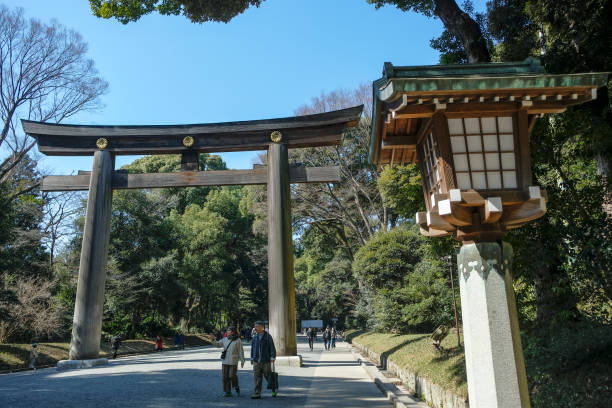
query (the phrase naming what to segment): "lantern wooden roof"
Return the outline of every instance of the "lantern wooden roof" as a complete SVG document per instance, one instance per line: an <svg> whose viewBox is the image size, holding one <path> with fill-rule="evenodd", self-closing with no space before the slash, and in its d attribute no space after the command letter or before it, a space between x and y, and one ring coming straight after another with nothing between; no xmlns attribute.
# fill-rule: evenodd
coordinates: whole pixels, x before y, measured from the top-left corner
<svg viewBox="0 0 612 408"><path fill-rule="evenodd" d="M400 67L385 62L382 78L374 82L373 121L369 157L377 165L419 163L427 212L417 212L415 219L423 234L430 236L454 235L460 241L495 241L501 239L507 230L519 227L542 216L546 211L546 192L533 185L529 149L529 136L537 117L543 114L563 112L568 106L587 102L597 97L598 88L606 84L609 73L590 73L559 75L547 74L536 59L529 59L519 63Z"/></svg>
<svg viewBox="0 0 612 408"><path fill-rule="evenodd" d="M435 112L442 110L447 118L473 116L499 115L525 109L529 117L531 129L538 114L563 112L568 106L583 103L596 98L597 89L606 84L609 73L590 73L555 75L546 73L537 59L528 58L525 62L452 65L418 66L394 66L388 62L384 64L383 77L373 83L373 123L369 154L370 160L376 164L405 164L416 162L416 143L424 136L424 132Z"/></svg>

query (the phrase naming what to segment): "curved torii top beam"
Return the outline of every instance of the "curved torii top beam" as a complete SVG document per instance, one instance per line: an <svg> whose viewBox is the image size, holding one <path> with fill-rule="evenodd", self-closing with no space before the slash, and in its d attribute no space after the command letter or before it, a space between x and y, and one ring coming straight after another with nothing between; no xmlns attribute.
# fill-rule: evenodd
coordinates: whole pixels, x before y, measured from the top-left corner
<svg viewBox="0 0 612 408"><path fill-rule="evenodd" d="M118 155L161 154L176 154L188 152L222 152L260 150L266 150L270 142L271 133L277 131L281 133L282 140L291 148L338 145L346 128L356 126L362 113L363 105L351 108L318 114L262 120L186 125L118 126L64 125L22 120L24 131L37 140L39 151L47 155L93 155L96 150L104 149Z"/></svg>

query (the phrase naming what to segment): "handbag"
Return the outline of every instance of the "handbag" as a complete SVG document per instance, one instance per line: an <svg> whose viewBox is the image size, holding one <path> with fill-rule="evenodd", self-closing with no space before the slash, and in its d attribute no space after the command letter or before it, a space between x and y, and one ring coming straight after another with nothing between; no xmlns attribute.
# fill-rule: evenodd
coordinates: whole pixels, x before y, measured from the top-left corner
<svg viewBox="0 0 612 408"><path fill-rule="evenodd" d="M269 374L268 380L267 389L270 389L274 391L278 389L279 388L278 381L278 374L279 373L275 372L274 363L272 363L272 370Z"/></svg>
<svg viewBox="0 0 612 408"><path fill-rule="evenodd" d="M231 340L227 347L223 350L221 354L221 358L222 360L225 359L227 351L231 345L234 340Z"/></svg>

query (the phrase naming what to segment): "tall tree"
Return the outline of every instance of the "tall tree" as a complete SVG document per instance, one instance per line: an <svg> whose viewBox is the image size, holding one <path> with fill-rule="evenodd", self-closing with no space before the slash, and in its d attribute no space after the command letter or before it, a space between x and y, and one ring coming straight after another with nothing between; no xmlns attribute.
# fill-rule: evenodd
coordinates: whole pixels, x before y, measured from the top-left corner
<svg viewBox="0 0 612 408"><path fill-rule="evenodd" d="M386 4L394 5L399 9L403 11L414 11L430 17L435 16L439 18L450 33L461 42L466 53L468 63L487 62L491 60L486 40L478 23L470 14L460 8L455 0L366 0L370 3L379 8Z"/></svg>

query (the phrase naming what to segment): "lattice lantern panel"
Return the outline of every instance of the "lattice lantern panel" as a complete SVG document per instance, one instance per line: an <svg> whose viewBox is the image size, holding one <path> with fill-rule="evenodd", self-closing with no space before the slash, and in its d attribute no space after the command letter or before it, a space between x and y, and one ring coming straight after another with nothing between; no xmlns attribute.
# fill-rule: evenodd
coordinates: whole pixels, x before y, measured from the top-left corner
<svg viewBox="0 0 612 408"><path fill-rule="evenodd" d="M419 147L419 153L420 161L422 164L423 182L423 186L428 196L437 193L442 193L442 186L441 167L439 159L439 149L437 140L434 136L433 131L430 131Z"/></svg>
<svg viewBox="0 0 612 408"><path fill-rule="evenodd" d="M484 117L448 119L448 127L457 188L461 190L489 190L518 189L517 174L518 167L516 149L516 139L512 116L498 116L496 117Z"/></svg>

